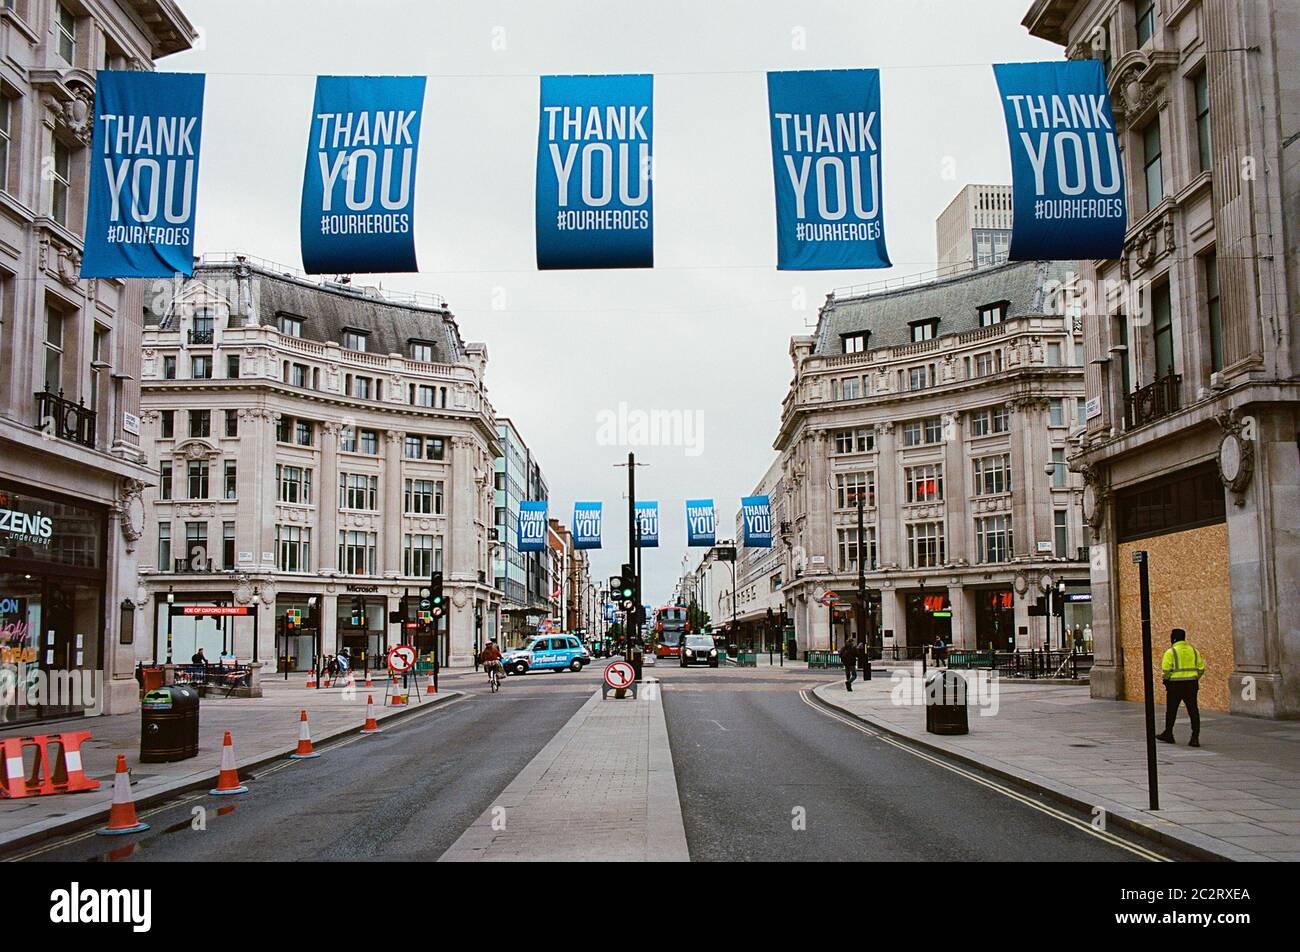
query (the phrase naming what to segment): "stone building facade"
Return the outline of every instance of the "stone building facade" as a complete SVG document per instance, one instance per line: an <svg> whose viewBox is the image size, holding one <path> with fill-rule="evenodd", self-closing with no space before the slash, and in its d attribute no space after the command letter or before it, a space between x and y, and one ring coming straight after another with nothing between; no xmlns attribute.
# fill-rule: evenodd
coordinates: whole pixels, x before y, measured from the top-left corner
<svg viewBox="0 0 1300 952"><path fill-rule="evenodd" d="M195 31L173 0L94 3L16 0L0 6L0 369L0 544L0 720L23 720L67 716L87 710L123 714L139 707L134 665L141 624L137 573L144 523L141 490L151 477L140 442L139 389L142 282L80 279L97 68L152 70L155 60L190 48ZM48 695L37 705L22 703L15 692L62 671L93 682L72 704Z"/></svg>
<svg viewBox="0 0 1300 952"><path fill-rule="evenodd" d="M800 650L830 647L832 610L822 600L830 592L850 606L857 590L857 495L863 499L868 624L873 644L906 658L940 638L959 648L1037 648L1049 642L1045 619L1027 613L1043 591L1060 586L1068 598L1064 642L1089 648L1087 541L1081 530L1082 479L1068 472L1065 460L1083 412L1082 332L1073 316L1050 312L1053 290L1068 272L1054 263L1024 262L987 268L899 290L832 293L821 310L815 335L792 338L790 349L795 376L785 401L775 448L781 455L782 514L778 525L787 559L781 586ZM835 645L858 626L851 614L836 616ZM1062 645L1061 619L1053 619L1050 646Z"/></svg>
<svg viewBox="0 0 1300 952"><path fill-rule="evenodd" d="M278 265L241 255L206 256L191 279L179 281L147 303L142 362L142 443L156 483L145 494L147 519L140 559L141 582L151 598L149 636L140 642L141 658L187 660L197 646L302 671L317 654L364 651L373 665L385 648L404 639L388 617L441 570L450 605L440 649L444 664L470 663L476 647L495 627L502 598L491 577L494 469L500 452L495 415L484 385L486 346L462 341L454 317L437 296L403 297L342 284L313 282ZM174 605L253 605L256 618L169 620L168 593ZM431 634L415 637L422 652L434 648Z"/></svg>
<svg viewBox="0 0 1300 952"><path fill-rule="evenodd" d="M1099 698L1142 698L1142 667L1137 552L1146 552L1151 580L1156 665L1172 627L1183 627L1208 660L1200 692L1203 706L1264 717L1300 717L1300 622L1285 601L1300 575L1300 456L1296 450L1300 416L1297 237L1300 223L1300 3L1273 0L1036 0L1023 21L1033 35L1062 44L1070 58L1100 58L1105 66L1128 183L1129 225L1121 258L1078 263L1087 362L1088 428L1070 464L1088 479L1085 509L1093 536L1094 630L1098 652L1091 685Z"/></svg>

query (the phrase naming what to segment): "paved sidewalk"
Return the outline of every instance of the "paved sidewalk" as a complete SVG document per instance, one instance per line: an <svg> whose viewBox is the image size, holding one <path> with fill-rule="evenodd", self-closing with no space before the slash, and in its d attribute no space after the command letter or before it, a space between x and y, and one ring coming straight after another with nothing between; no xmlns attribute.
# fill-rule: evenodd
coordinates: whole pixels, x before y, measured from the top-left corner
<svg viewBox="0 0 1300 952"><path fill-rule="evenodd" d="M516 777L472 826L443 854L439 861L689 861L688 851L660 691L656 682L645 682L638 699L603 699L599 690Z"/></svg>
<svg viewBox="0 0 1300 952"><path fill-rule="evenodd" d="M197 757L174 763L146 764L139 763L140 714L92 717L0 730L0 737L89 730L92 736L82 749L86 775L100 781L99 790L82 793L0 800L0 848L35 841L106 814L111 801L117 753L126 753L137 807L195 786L214 786L219 770L224 730L231 730L238 767L243 770L292 752L297 746L300 710L307 709L313 744L361 729L368 693L374 696L379 721L428 709L460 695L444 687L437 696L423 696L406 707L381 708L385 691L381 680L370 690L359 679L354 693L340 688L305 689L305 675L295 675L287 681L278 678L264 680L262 699L201 699L199 749ZM420 691L426 690L421 678Z"/></svg>
<svg viewBox="0 0 1300 952"><path fill-rule="evenodd" d="M1092 699L1086 686L1017 683L1003 678L998 684L996 713L982 717L973 685L969 697L969 735L945 736L926 733L924 706L891 702L891 692L906 696L900 679L912 676L912 669L893 668L894 676L856 682L850 694L839 681L815 688L817 697L871 724L1046 791L1090 811L1101 806L1110 821L1213 857L1251 861L1300 861L1300 722L1263 720L1202 711L1201 749L1185 746L1190 733L1184 712L1175 730L1179 745L1158 745L1160 811L1148 811L1145 735L1142 704ZM1163 729L1163 708L1157 710L1157 730Z"/></svg>

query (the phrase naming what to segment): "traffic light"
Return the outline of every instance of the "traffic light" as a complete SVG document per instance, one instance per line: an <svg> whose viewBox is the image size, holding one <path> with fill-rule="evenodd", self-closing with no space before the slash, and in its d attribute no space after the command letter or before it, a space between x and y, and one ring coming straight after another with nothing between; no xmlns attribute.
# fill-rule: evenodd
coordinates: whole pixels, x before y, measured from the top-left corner
<svg viewBox="0 0 1300 952"><path fill-rule="evenodd" d="M445 598L443 590L443 573L439 571L434 571L431 576L429 601L431 614L436 619L444 613L445 605Z"/></svg>
<svg viewBox="0 0 1300 952"><path fill-rule="evenodd" d="M635 574L630 564L624 563L622 567L616 591L617 600L623 610L628 611L636 609L638 605Z"/></svg>
<svg viewBox="0 0 1300 952"><path fill-rule="evenodd" d="M365 627L366 623L364 598L358 597L353 597L351 604L351 624L355 627Z"/></svg>
<svg viewBox="0 0 1300 952"><path fill-rule="evenodd" d="M285 615L285 631L286 635L291 635L295 634L296 626L296 612L293 610L288 610Z"/></svg>

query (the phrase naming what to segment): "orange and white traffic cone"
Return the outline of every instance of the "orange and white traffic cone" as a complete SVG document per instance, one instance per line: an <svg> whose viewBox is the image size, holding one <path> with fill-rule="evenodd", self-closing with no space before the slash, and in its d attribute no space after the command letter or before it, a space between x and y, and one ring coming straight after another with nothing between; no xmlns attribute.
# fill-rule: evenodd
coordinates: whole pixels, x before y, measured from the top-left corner
<svg viewBox="0 0 1300 952"><path fill-rule="evenodd" d="M431 671L427 676L426 695L433 695L437 693L433 675Z"/></svg>
<svg viewBox="0 0 1300 952"><path fill-rule="evenodd" d="M373 696L368 695L367 704L366 719L361 734L373 734L382 732L382 728L379 727L373 711Z"/></svg>
<svg viewBox="0 0 1300 952"><path fill-rule="evenodd" d="M308 672L305 688L312 689L316 688L316 674L314 669Z"/></svg>
<svg viewBox="0 0 1300 952"><path fill-rule="evenodd" d="M233 795L248 792L248 787L241 784L235 764L231 731L226 730L224 734L220 773L217 787L208 791L212 795Z"/></svg>
<svg viewBox="0 0 1300 952"><path fill-rule="evenodd" d="M119 753L117 760L113 791L113 800L109 815L109 821L107 826L96 831L99 835L119 835L139 832L149 829L149 824L140 822L137 816L130 787L130 779L125 756Z"/></svg>
<svg viewBox="0 0 1300 952"><path fill-rule="evenodd" d="M372 676L368 673L367 673L364 684L364 687L368 689L374 687L373 682Z"/></svg>
<svg viewBox="0 0 1300 952"><path fill-rule="evenodd" d="M296 752L290 755L291 759L307 759L319 757L319 753L314 751L309 731L307 710L302 710L300 716L300 735Z"/></svg>

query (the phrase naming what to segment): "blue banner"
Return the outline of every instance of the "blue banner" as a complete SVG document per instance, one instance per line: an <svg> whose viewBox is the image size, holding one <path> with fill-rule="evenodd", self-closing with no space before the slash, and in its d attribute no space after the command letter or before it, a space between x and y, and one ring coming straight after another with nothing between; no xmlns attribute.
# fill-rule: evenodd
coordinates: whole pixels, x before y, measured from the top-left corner
<svg viewBox="0 0 1300 952"><path fill-rule="evenodd" d="M601 536L602 502L575 502L573 521L574 543L575 549L601 549Z"/></svg>
<svg viewBox="0 0 1300 952"><path fill-rule="evenodd" d="M1014 201L1010 260L1055 260L1121 258L1127 218L1123 174L1113 116L1101 61L1095 59L997 65L993 67L1004 109L1011 154Z"/></svg>
<svg viewBox="0 0 1300 952"><path fill-rule="evenodd" d="M659 541L659 513L657 501L638 501L635 506L635 514L639 524L639 540L641 548L658 547Z"/></svg>
<svg viewBox="0 0 1300 952"><path fill-rule="evenodd" d="M542 76L536 175L536 252L538 269L653 268L653 211L651 177L653 130L653 75Z"/></svg>
<svg viewBox="0 0 1300 952"><path fill-rule="evenodd" d="M415 183L425 78L378 76L318 76L316 86L303 185L300 227L303 267L310 274L417 272L414 242Z"/></svg>
<svg viewBox="0 0 1300 952"><path fill-rule="evenodd" d="M878 69L771 72L767 73L770 127L777 218L778 270L873 269L891 267L885 241L882 200L880 86Z"/></svg>
<svg viewBox="0 0 1300 952"><path fill-rule="evenodd" d="M100 70L97 75L93 137L90 158L90 177L81 278L145 278L192 274L195 219L205 81L203 74Z"/></svg>
<svg viewBox="0 0 1300 952"><path fill-rule="evenodd" d="M547 501L521 501L518 519L518 550L524 552L543 551L546 546L547 520Z"/></svg>
<svg viewBox="0 0 1300 952"><path fill-rule="evenodd" d="M716 536L716 519L713 499L686 500L686 511L688 547L713 546Z"/></svg>
<svg viewBox="0 0 1300 952"><path fill-rule="evenodd" d="M752 496L741 499L744 539L744 546L749 547L772 547L772 525L769 496Z"/></svg>

